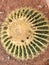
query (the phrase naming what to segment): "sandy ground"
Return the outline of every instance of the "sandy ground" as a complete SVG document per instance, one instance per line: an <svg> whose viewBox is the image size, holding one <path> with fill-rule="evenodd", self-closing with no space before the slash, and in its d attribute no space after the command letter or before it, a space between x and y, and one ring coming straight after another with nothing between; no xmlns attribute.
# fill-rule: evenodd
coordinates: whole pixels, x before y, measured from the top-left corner
<svg viewBox="0 0 49 65"><path fill-rule="evenodd" d="M30 7L35 8L43 12L48 19L49 19L49 10L47 5L45 1L46 0L0 0L0 25L1 27L1 23L5 21L4 20L8 13L12 12L10 11L17 9L15 8L26 7ZM0 65L49 65L49 47L47 47L47 48L44 53L43 53L37 57L32 60L33 59L25 61L17 60L12 57L6 53L6 52L2 46L1 43L1 39L0 41ZM2 12L2 13L1 14L1 12Z"/></svg>

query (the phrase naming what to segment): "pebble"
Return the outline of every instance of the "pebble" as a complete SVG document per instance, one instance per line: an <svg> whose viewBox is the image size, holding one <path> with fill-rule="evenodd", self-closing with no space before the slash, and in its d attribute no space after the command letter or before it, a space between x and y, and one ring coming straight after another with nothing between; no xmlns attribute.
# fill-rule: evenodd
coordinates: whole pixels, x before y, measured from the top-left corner
<svg viewBox="0 0 49 65"><path fill-rule="evenodd" d="M39 8L42 8L42 5L38 5Z"/></svg>
<svg viewBox="0 0 49 65"><path fill-rule="evenodd" d="M48 6L42 5L38 5L39 8L43 8Z"/></svg>
<svg viewBox="0 0 49 65"><path fill-rule="evenodd" d="M7 59L10 60L10 56L8 56Z"/></svg>
<svg viewBox="0 0 49 65"><path fill-rule="evenodd" d="M3 57L1 58L2 62L7 62L5 61L10 60L10 56L9 56L6 58Z"/></svg>
<svg viewBox="0 0 49 65"><path fill-rule="evenodd" d="M1 12L0 10L0 14L3 14L5 12Z"/></svg>

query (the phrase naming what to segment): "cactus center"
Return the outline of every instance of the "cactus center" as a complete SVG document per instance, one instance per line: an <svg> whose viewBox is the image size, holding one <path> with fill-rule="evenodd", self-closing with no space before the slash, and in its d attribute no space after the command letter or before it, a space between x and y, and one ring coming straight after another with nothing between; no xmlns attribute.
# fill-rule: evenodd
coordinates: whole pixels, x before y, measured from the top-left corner
<svg viewBox="0 0 49 65"><path fill-rule="evenodd" d="M23 40L25 41L27 37L29 37L30 32L29 34L30 26L31 25L27 22L26 21L24 18L19 18L21 19L17 19L17 20L12 22L9 26L9 30L8 28L9 32L9 35L12 36L12 40L16 42L18 42L19 40L19 43L22 39Z"/></svg>

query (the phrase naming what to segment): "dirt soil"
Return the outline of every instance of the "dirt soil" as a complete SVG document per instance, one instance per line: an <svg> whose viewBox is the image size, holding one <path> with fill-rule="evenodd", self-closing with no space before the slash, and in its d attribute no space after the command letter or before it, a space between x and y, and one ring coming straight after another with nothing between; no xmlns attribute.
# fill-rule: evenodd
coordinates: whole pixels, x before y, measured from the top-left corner
<svg viewBox="0 0 49 65"><path fill-rule="evenodd" d="M35 8L43 12L48 19L49 19L49 10L45 0L0 0L0 27L1 25L4 21L5 17L6 19L7 14L11 12L11 11L17 9L15 8L26 7L30 7ZM37 57L32 60L32 59L25 61L26 60L23 61L14 59L14 58L7 54L5 50L4 49L1 44L1 39L0 42L0 65L49 65L49 47L47 47L47 48L44 53L43 53ZM2 13L1 14L1 12L2 12Z"/></svg>

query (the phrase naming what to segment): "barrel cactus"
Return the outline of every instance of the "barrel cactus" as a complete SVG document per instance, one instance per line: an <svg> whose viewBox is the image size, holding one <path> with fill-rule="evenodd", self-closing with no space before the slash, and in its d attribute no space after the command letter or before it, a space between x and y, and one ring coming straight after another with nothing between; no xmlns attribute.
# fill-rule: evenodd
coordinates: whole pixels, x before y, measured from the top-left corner
<svg viewBox="0 0 49 65"><path fill-rule="evenodd" d="M48 42L49 38L49 27L48 20L44 15L44 14L37 10L32 8L21 8L17 9L13 11L7 16L5 20L1 26L1 41L4 48L7 52L9 54L15 58L18 59L24 60L31 59L32 58L33 60L33 58L38 56L40 53L44 52L48 45L49 41Z"/></svg>

